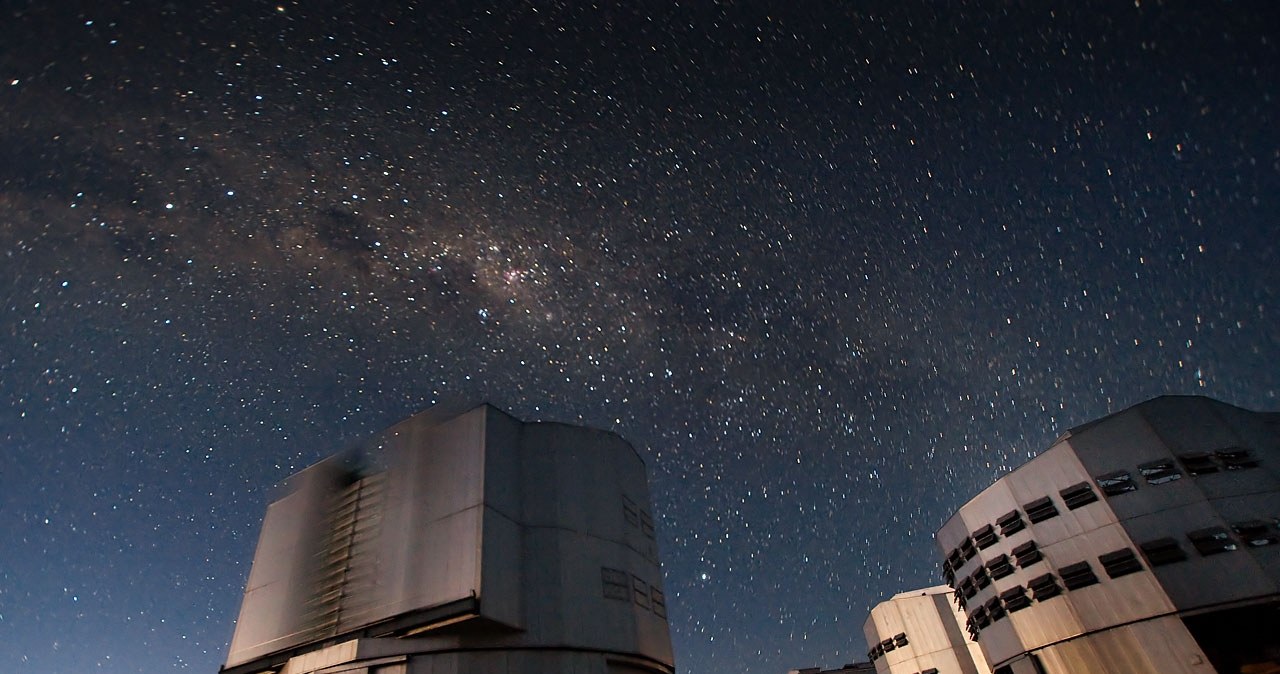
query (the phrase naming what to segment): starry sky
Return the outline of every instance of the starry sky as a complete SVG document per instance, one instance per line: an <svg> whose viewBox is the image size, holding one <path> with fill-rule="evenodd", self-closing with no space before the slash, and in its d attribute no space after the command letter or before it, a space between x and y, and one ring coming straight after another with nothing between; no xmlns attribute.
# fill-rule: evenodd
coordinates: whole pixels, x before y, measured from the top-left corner
<svg viewBox="0 0 1280 674"><path fill-rule="evenodd" d="M863 659L866 611L895 592L940 582L932 533L967 498L1074 426L1162 393L1204 393L1251 409L1279 409L1280 7L1268 2L1093 3L729 2L341 3L8 2L0 6L0 671L20 673L215 671L224 658L264 508L281 478L439 400L488 400L518 416L611 428L636 444L650 470L678 668L686 673L769 672Z"/></svg>

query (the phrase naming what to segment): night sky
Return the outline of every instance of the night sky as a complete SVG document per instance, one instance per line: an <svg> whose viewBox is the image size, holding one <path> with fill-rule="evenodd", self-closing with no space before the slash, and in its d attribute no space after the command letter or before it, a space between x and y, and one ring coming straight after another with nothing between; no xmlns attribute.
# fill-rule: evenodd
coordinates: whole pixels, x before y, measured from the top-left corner
<svg viewBox="0 0 1280 674"><path fill-rule="evenodd" d="M1268 2L1106 3L827 3L506 3L490 10L436 1L397 10L388 3L3 2L0 26L0 672L215 672L225 655L264 510L281 478L439 400L488 400L518 416L611 428L636 444L650 472L678 668L686 673L769 673L865 658L862 624L871 606L898 591L941 582L931 535L962 502L1073 426L1163 393L1207 394L1247 408L1280 410L1280 131L1280 5Z"/></svg>

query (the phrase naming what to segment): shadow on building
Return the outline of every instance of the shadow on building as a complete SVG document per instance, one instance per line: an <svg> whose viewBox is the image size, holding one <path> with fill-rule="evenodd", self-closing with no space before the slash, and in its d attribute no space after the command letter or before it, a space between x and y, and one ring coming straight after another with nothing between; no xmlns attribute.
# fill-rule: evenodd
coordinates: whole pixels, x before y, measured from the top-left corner
<svg viewBox="0 0 1280 674"><path fill-rule="evenodd" d="M283 494L268 507L223 674L417 674L511 673L668 674L674 671L661 572L644 462L629 444L613 433L554 423L524 423L486 404L458 412L437 407L407 419L363 444L367 455L380 457L383 468L361 468L341 459L325 460L288 479Z"/></svg>

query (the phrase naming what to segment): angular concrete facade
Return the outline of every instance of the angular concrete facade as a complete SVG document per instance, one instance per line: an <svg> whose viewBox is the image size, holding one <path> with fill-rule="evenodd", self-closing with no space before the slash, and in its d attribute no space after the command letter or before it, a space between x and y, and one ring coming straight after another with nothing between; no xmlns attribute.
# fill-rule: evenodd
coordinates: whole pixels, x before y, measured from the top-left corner
<svg viewBox="0 0 1280 674"><path fill-rule="evenodd" d="M1203 397L1171 396L1158 398L1068 432L1047 450L971 499L937 532L936 540L945 558L944 573L966 615L966 626L997 674L1090 672L1124 674L1280 671L1280 461L1280 415L1255 413Z"/></svg>
<svg viewBox="0 0 1280 674"><path fill-rule="evenodd" d="M864 626L864 634L870 647L868 655L877 674L987 674L990 670L980 648L965 631L965 616L952 600L952 588L945 586L937 586L918 590L900 593L874 607Z"/></svg>
<svg viewBox="0 0 1280 674"><path fill-rule="evenodd" d="M553 423L524 423L484 404L457 414L435 408L405 420L365 444L373 453L387 458L388 469L358 471L331 459L304 470L287 482L287 493L268 508L224 672L230 674L335 672L434 673L507 672L670 673L673 665L662 580L644 464L632 447L612 433Z"/></svg>

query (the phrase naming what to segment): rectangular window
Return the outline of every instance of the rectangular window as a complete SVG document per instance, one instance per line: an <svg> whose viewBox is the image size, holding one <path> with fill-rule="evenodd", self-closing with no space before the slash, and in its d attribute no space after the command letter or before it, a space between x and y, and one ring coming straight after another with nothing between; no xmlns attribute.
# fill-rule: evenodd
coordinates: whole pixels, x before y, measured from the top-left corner
<svg viewBox="0 0 1280 674"><path fill-rule="evenodd" d="M1219 450L1214 453L1215 457L1227 471L1255 468L1259 465L1258 460L1254 457L1249 449L1237 446Z"/></svg>
<svg viewBox="0 0 1280 674"><path fill-rule="evenodd" d="M1038 674L1046 674L1046 671L1038 656L1032 653L1018 658L1014 662L1017 666L1016 670L1014 664L1006 665L992 669L993 674Z"/></svg>
<svg viewBox="0 0 1280 674"><path fill-rule="evenodd" d="M648 593L647 590L648 586L644 581L637 576L632 575L632 583L633 595L635 604L647 608L650 606Z"/></svg>
<svg viewBox="0 0 1280 674"><path fill-rule="evenodd" d="M1019 511L1015 509L997 519L997 524L1001 529L1001 535L1006 537L1024 529L1026 525Z"/></svg>
<svg viewBox="0 0 1280 674"><path fill-rule="evenodd" d="M654 586L649 587L650 592L651 606L653 613L663 618L667 617L665 601L665 595L661 590Z"/></svg>
<svg viewBox="0 0 1280 674"><path fill-rule="evenodd" d="M961 556L964 561L967 561L976 555L976 548L972 539L967 537L961 545L960 550Z"/></svg>
<svg viewBox="0 0 1280 674"><path fill-rule="evenodd" d="M955 548L948 554L947 561L953 570L958 570L963 564L965 560L961 557L960 548Z"/></svg>
<svg viewBox="0 0 1280 674"><path fill-rule="evenodd" d="M936 668L927 668L929 669L922 670L919 674L939 674L939 670Z"/></svg>
<svg viewBox="0 0 1280 674"><path fill-rule="evenodd" d="M625 571L609 568L601 568L603 596L610 599L625 601L630 599L630 592L628 586L628 575Z"/></svg>
<svg viewBox="0 0 1280 674"><path fill-rule="evenodd" d="M1128 471L1121 470L1095 477L1095 480L1105 495L1109 497L1137 490L1137 485L1132 478Z"/></svg>
<svg viewBox="0 0 1280 674"><path fill-rule="evenodd" d="M959 592L963 595L965 599L971 599L976 593L977 589L971 576L961 581L959 588Z"/></svg>
<svg viewBox="0 0 1280 674"><path fill-rule="evenodd" d="M1012 613L1026 608L1031 605L1031 600L1027 597L1025 588L1021 586L1017 586L1001 593L1000 598L1007 612Z"/></svg>
<svg viewBox="0 0 1280 674"><path fill-rule="evenodd" d="M882 652L887 653L892 651L896 649L896 645L892 639L886 639L880 643L880 645Z"/></svg>
<svg viewBox="0 0 1280 674"><path fill-rule="evenodd" d="M909 642L906 633L898 633L893 637L895 646L899 648L907 646Z"/></svg>
<svg viewBox="0 0 1280 674"><path fill-rule="evenodd" d="M1038 523L1057 516L1059 513L1051 498L1047 496L1023 505L1023 509L1026 513L1031 523Z"/></svg>
<svg viewBox="0 0 1280 674"><path fill-rule="evenodd" d="M995 533L993 525L987 525L973 532L972 538L979 549L985 549L995 544L998 539Z"/></svg>
<svg viewBox="0 0 1280 674"><path fill-rule="evenodd" d="M955 571L952 567L950 559L949 558L943 562L942 573L944 580L949 587L955 588Z"/></svg>
<svg viewBox="0 0 1280 674"><path fill-rule="evenodd" d="M1059 569L1059 573L1065 586L1069 590L1077 590L1098 583L1098 579L1087 561L1082 561L1077 563L1068 565Z"/></svg>
<svg viewBox="0 0 1280 674"><path fill-rule="evenodd" d="M986 566L991 579L998 579L1006 577L1013 573L1014 569L1007 554L1003 554L989 561Z"/></svg>
<svg viewBox="0 0 1280 674"><path fill-rule="evenodd" d="M966 621L966 627L970 640L977 641L980 637L980 628L977 623L974 615L970 615Z"/></svg>
<svg viewBox="0 0 1280 674"><path fill-rule="evenodd" d="M1081 482L1059 491L1065 505L1071 510L1079 508L1083 506L1097 501L1098 497L1088 482Z"/></svg>
<svg viewBox="0 0 1280 674"><path fill-rule="evenodd" d="M984 628L990 625L990 617L985 607L977 607L973 613L972 617L976 625L980 628Z"/></svg>
<svg viewBox="0 0 1280 674"><path fill-rule="evenodd" d="M1239 549L1237 543L1223 527L1211 527L1188 533L1188 537L1198 552L1203 556L1208 556Z"/></svg>
<svg viewBox="0 0 1280 674"><path fill-rule="evenodd" d="M1199 453L1194 453L1192 454L1183 454L1178 457L1185 471L1192 476L1197 476L1219 472L1219 466L1211 454Z"/></svg>
<svg viewBox="0 0 1280 674"><path fill-rule="evenodd" d="M1160 566L1187 560L1187 556L1180 546L1177 540L1170 538L1162 538L1143 543L1139 546L1151 566Z"/></svg>
<svg viewBox="0 0 1280 674"><path fill-rule="evenodd" d="M647 512L640 510L641 531L645 536L651 539L655 538L655 531L651 515Z"/></svg>
<svg viewBox="0 0 1280 674"><path fill-rule="evenodd" d="M1132 549L1125 548L1101 555L1098 559L1108 576L1113 579L1144 570Z"/></svg>
<svg viewBox="0 0 1280 674"><path fill-rule="evenodd" d="M1168 459L1162 459L1138 465L1138 469L1148 484L1153 485L1159 485L1181 479L1182 475L1172 460Z"/></svg>
<svg viewBox="0 0 1280 674"><path fill-rule="evenodd" d="M992 622L998 621L1002 619L1007 615L999 597L993 597L987 601L984 607Z"/></svg>
<svg viewBox="0 0 1280 674"><path fill-rule="evenodd" d="M963 610L967 610L967 601L960 590L958 589L953 593L953 597L958 606Z"/></svg>
<svg viewBox="0 0 1280 674"><path fill-rule="evenodd" d="M1041 561L1042 556L1034 541L1027 541L1027 542L1014 548L1012 552L1019 568L1023 568Z"/></svg>
<svg viewBox="0 0 1280 674"><path fill-rule="evenodd" d="M1034 599L1038 602L1059 595L1062 591L1055 576L1049 572L1033 579L1028 582L1028 587L1033 591Z"/></svg>
<svg viewBox="0 0 1280 674"><path fill-rule="evenodd" d="M991 615L987 614L987 607L979 606L973 610L973 624L978 625L978 629L982 629L991 623Z"/></svg>
<svg viewBox="0 0 1280 674"><path fill-rule="evenodd" d="M632 500L624 496L623 499L623 506L624 518L628 525L639 527L639 519L637 507Z"/></svg>
<svg viewBox="0 0 1280 674"><path fill-rule="evenodd" d="M985 567L979 565L971 575L970 578L975 586L979 590L984 589L990 585L991 579Z"/></svg>
<svg viewBox="0 0 1280 674"><path fill-rule="evenodd" d="M1249 521L1233 523L1232 528L1243 543L1251 547L1261 547L1276 544L1278 540L1277 535L1265 520L1253 520Z"/></svg>

